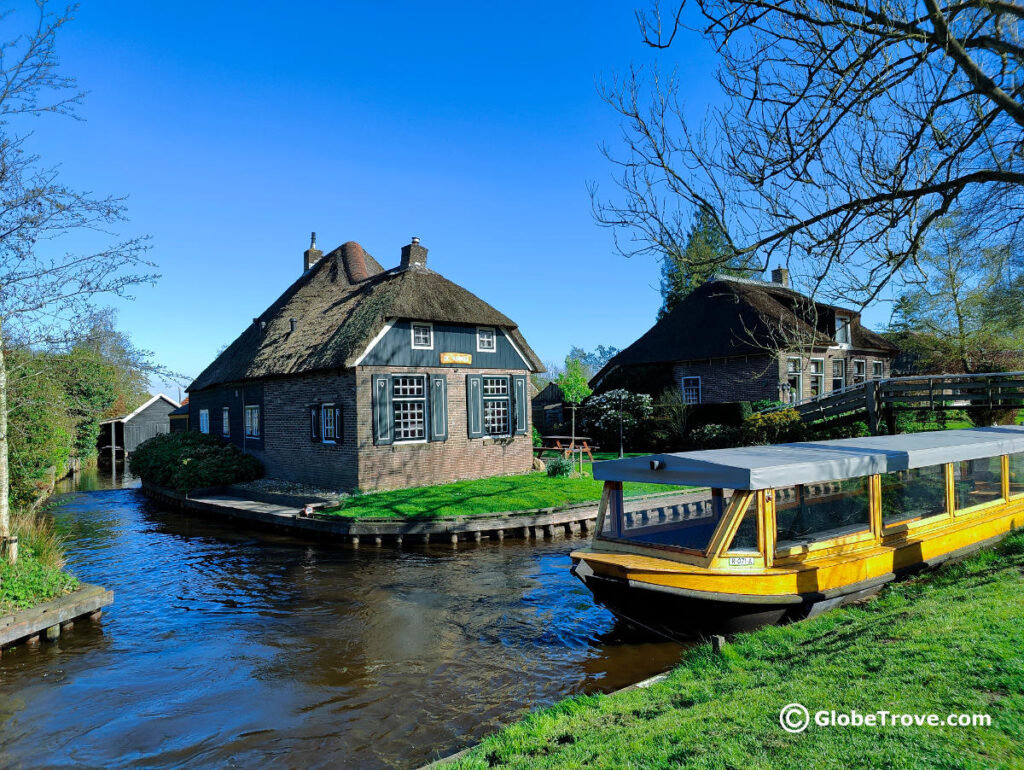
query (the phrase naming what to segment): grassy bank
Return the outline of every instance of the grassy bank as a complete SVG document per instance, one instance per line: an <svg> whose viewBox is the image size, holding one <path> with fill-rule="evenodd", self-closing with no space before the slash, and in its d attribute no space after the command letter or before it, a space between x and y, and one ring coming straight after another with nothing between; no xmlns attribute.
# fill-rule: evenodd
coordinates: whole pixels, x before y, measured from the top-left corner
<svg viewBox="0 0 1024 770"><path fill-rule="evenodd" d="M0 557L0 615L31 607L64 594L78 587L78 581L63 570L64 560L60 541L47 520L30 512L12 512L12 529L19 539L19 559L14 565Z"/></svg>
<svg viewBox="0 0 1024 770"><path fill-rule="evenodd" d="M612 697L598 696L570 699L533 714L487 740L454 766L460 768L833 768L837 767L934 768L1024 767L1024 534L1019 533L997 548L912 581L895 584L867 605L837 610L810 621L739 636L718 656L706 644L691 651L665 682ZM779 727L779 708L793 702L804 704L812 713L823 710L919 714L985 713L992 717L991 727L811 727L801 734L789 734Z"/></svg>
<svg viewBox="0 0 1024 770"><path fill-rule="evenodd" d="M520 475L497 477L439 485L357 495L346 499L341 506L323 512L348 517L434 517L483 514L559 506L600 500L603 483L586 476L577 478L561 477L552 478L540 472ZM623 491L629 496L660 493L682 488L658 484L626 483Z"/></svg>

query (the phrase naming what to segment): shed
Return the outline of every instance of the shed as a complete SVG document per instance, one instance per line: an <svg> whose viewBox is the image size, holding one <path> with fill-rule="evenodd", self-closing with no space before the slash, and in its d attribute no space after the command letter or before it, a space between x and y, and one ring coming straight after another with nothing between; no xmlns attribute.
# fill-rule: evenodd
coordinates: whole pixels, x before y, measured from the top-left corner
<svg viewBox="0 0 1024 770"><path fill-rule="evenodd" d="M122 417L102 421L99 441L101 456L111 452L130 454L144 441L157 435L170 432L170 414L179 408L180 404L164 394L157 394L129 414Z"/></svg>

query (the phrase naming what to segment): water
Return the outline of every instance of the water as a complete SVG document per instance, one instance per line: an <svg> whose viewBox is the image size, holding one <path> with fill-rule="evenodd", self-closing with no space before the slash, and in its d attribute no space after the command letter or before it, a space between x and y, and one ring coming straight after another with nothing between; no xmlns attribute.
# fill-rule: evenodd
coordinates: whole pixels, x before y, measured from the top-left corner
<svg viewBox="0 0 1024 770"><path fill-rule="evenodd" d="M137 488L114 488L96 473L84 477L53 512L56 527L67 536L69 569L82 580L112 588L116 598L99 627L81 623L55 643L8 651L0 661L0 766L157 766L414 767L466 745L533 709L571 694L613 690L668 668L680 657L678 644L630 641L569 571L568 552L582 541L560 540L537 546L515 543L392 550L314 544L169 511L147 500Z"/></svg>

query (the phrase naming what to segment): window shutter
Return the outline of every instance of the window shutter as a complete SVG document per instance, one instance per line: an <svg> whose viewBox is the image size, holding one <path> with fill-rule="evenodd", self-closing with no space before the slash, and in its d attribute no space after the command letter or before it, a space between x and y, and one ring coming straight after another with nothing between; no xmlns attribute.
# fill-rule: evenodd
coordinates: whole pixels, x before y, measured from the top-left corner
<svg viewBox="0 0 1024 770"><path fill-rule="evenodd" d="M391 445L393 441L393 419L391 381L390 375L373 375L372 379L373 391L373 406L374 444L379 445Z"/></svg>
<svg viewBox="0 0 1024 770"><path fill-rule="evenodd" d="M526 376L520 375L513 375L512 380L513 387L514 433L517 435L525 435L527 430L528 420L529 401Z"/></svg>
<svg viewBox="0 0 1024 770"><path fill-rule="evenodd" d="M468 438L480 438L484 436L483 413L483 376L470 374L466 376L467 418Z"/></svg>
<svg viewBox="0 0 1024 770"><path fill-rule="evenodd" d="M342 408L339 406L334 407L335 428L336 442L341 443L344 439L343 424L342 420L343 416Z"/></svg>
<svg viewBox="0 0 1024 770"><path fill-rule="evenodd" d="M446 374L435 374L430 376L430 429L429 440L434 441L447 441L448 433L447 386Z"/></svg>
<svg viewBox="0 0 1024 770"><path fill-rule="evenodd" d="M320 441L321 420L320 413L320 409L318 405L312 405L310 408L310 433L311 441L315 443Z"/></svg>

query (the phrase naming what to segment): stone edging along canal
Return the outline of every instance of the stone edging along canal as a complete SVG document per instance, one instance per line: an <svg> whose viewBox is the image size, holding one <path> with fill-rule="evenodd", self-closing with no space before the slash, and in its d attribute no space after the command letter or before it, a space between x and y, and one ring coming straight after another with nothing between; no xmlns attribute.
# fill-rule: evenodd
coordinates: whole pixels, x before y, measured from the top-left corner
<svg viewBox="0 0 1024 770"><path fill-rule="evenodd" d="M82 584L78 589L68 594L0 618L0 654L5 647L13 646L22 641L32 644L38 643L42 634L50 641L57 641L62 630L68 630L76 620L87 618L94 622L99 619L103 608L113 603L113 592L96 585Z"/></svg>
<svg viewBox="0 0 1024 770"><path fill-rule="evenodd" d="M565 535L588 534L596 521L598 506L597 501L560 507L464 516L425 518L378 517L352 518L322 514L317 511L327 505L323 500L308 505L301 497L270 493L258 493L228 486L197 490L184 494L143 482L142 489L147 496L164 504L184 510L242 520L254 525L286 530L325 539L337 540L358 546L362 543L400 545L406 541L418 543L440 543L479 542L486 538L500 540L512 538L541 540ZM631 503L679 495L675 492L626 499Z"/></svg>

